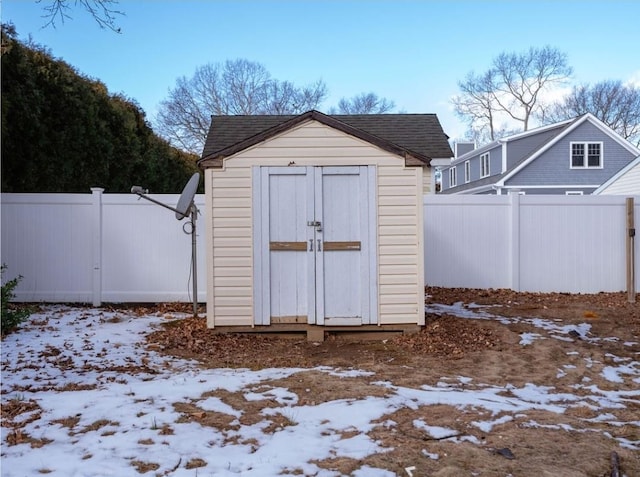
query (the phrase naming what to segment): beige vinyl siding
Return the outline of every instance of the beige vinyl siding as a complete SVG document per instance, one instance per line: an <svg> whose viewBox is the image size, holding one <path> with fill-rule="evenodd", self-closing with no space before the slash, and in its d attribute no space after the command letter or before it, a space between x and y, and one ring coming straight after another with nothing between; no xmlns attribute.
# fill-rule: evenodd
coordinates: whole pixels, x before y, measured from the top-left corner
<svg viewBox="0 0 640 477"><path fill-rule="evenodd" d="M418 167L405 167L403 159L368 143L315 121L310 121L224 160L224 169L207 169L211 187L210 249L209 284L207 313L209 326L251 325L253 321L252 214L252 166L261 166L312 165L330 166L377 165L379 306L378 324L408 323L424 324L424 288L422 248L422 196L431 176Z"/></svg>
<svg viewBox="0 0 640 477"><path fill-rule="evenodd" d="M424 323L424 289L422 276L421 255L422 234L420 225L423 176L421 168L405 168L402 160L388 165L379 165L378 170L378 234L379 252L378 257L379 279L379 322L383 324L406 323Z"/></svg>
<svg viewBox="0 0 640 477"><path fill-rule="evenodd" d="M603 195L622 195L626 194L633 195L640 195L640 162L637 163L613 181L599 193Z"/></svg>
<svg viewBox="0 0 640 477"><path fill-rule="evenodd" d="M433 172L432 167L428 166L422 168L422 195L429 194L432 192L432 176Z"/></svg>
<svg viewBox="0 0 640 477"><path fill-rule="evenodd" d="M252 255L251 170L245 167L228 167L224 170L208 169L206 173L211 200L211 218L208 249L210 253L208 276L213 278L210 282L207 298L207 314L208 326L251 325L253 313L253 298Z"/></svg>

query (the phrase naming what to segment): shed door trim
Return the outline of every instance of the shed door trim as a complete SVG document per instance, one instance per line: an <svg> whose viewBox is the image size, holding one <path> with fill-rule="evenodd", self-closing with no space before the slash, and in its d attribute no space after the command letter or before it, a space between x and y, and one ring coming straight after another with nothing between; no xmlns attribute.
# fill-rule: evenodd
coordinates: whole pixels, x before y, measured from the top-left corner
<svg viewBox="0 0 640 477"><path fill-rule="evenodd" d="M306 312L309 324L370 324L378 322L377 224L376 166L324 166L286 167L252 166L253 192L253 275L254 321L255 325L270 325L273 310L271 300L272 260L274 250L278 258L280 252L294 254L297 258L299 278L306 275L306 287L290 284L292 291L307 297L306 306L295 310L296 322L300 322L300 314ZM322 220L323 208L323 177L342 174L358 176L360 202L358 227L361 231L358 237L352 238L339 234L332 240L324 242L324 234L315 232L314 227L306 227L306 232L294 232L295 238L287 236L269 237L270 212L270 173L279 176L297 175L306 177L292 182L297 191L294 195L298 205L295 214L304 215L305 221ZM325 317L324 302L326 298L323 281L325 271L324 251L339 255L357 252L361 254L359 279L354 277L358 282L361 295L358 301L360 310L357 320ZM285 228L289 228L288 221L281 222ZM323 248L320 254L317 248L320 243ZM304 190L294 184L304 184ZM300 273L306 262L306 272Z"/></svg>

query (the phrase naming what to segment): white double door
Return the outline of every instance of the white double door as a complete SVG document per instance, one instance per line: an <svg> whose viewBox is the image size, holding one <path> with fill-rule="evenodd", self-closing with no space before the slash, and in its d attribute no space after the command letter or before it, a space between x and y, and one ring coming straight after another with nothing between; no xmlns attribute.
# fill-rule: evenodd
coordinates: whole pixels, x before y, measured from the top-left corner
<svg viewBox="0 0 640 477"><path fill-rule="evenodd" d="M254 172L254 278L255 324L288 323L304 323L324 325L358 325L371 323L377 307L377 292L375 214L375 168L368 166L349 166L331 167L310 166L306 167L255 167Z"/></svg>

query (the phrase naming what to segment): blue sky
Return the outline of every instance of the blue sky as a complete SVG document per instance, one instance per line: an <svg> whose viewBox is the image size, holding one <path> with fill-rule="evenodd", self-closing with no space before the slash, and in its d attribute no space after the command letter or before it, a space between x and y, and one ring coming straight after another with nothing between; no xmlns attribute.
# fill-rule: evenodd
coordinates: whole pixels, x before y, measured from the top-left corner
<svg viewBox="0 0 640 477"><path fill-rule="evenodd" d="M494 57L503 52L523 52L529 48L549 45L565 52L574 71L574 83L594 82L610 79L640 82L640 1L603 1L433 1L297 0L229 1L121 0L118 8L126 14L118 19L122 34L101 29L80 6L72 10L73 20L44 29L43 6L34 0L2 0L2 22L13 22L21 39L31 38L75 67L80 73L104 82L112 93L122 93L140 103L152 123L159 105L180 76L192 76L198 66L241 58L262 63L275 78L303 86L322 78L331 94L320 109L326 111L342 98L370 91L395 102L399 112L438 114L446 133L453 138L463 136L465 128L452 114L450 98L458 92L457 83L471 71L484 72Z"/></svg>

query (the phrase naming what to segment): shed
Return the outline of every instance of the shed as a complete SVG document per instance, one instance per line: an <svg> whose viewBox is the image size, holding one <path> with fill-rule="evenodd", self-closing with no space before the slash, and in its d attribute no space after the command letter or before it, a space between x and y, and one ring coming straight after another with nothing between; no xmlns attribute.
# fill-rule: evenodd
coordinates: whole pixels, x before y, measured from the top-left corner
<svg viewBox="0 0 640 477"><path fill-rule="evenodd" d="M436 114L326 115L315 110L293 116L213 116L201 159L198 163L205 176L207 259L207 323L209 327L230 327L234 330L305 330L310 339L323 339L325 331L406 331L424 324L424 269L423 194L428 192L431 182L430 159L452 157L452 152Z"/></svg>

